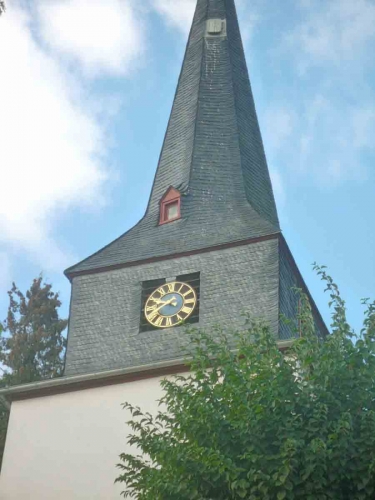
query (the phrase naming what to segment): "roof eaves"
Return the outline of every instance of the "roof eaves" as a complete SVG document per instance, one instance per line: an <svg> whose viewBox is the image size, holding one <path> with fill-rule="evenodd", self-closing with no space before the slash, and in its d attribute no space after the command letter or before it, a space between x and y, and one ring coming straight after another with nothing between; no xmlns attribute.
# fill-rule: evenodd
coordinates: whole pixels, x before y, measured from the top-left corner
<svg viewBox="0 0 375 500"><path fill-rule="evenodd" d="M141 379L177 374L189 370L189 359L183 358L178 359L143 365L123 369L106 371L80 375L63 377L0 389L0 399L4 399L8 407L10 402L20 400L46 396L104 386L129 382ZM280 350L284 351L288 349L292 346L295 339L285 341L278 341L277 344Z"/></svg>

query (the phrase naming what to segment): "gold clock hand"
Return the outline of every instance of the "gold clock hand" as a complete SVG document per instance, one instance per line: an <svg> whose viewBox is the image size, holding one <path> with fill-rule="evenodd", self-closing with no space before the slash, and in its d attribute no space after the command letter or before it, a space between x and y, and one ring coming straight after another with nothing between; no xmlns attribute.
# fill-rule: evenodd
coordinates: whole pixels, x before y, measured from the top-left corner
<svg viewBox="0 0 375 500"><path fill-rule="evenodd" d="M162 304L156 308L156 312L158 312L165 306L171 304L174 306L178 305L176 300L174 296L173 298L172 298L165 302L159 301L163 303Z"/></svg>
<svg viewBox="0 0 375 500"><path fill-rule="evenodd" d="M165 302L161 299L152 298L152 302L153 301L158 304L162 303L164 304Z"/></svg>

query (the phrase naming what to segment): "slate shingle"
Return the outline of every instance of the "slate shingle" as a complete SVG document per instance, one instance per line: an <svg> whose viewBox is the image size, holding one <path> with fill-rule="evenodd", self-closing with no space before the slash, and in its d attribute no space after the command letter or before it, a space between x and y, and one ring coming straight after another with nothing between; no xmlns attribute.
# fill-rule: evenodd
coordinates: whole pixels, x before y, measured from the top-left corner
<svg viewBox="0 0 375 500"><path fill-rule="evenodd" d="M170 276L200 272L200 311L198 327L208 330L217 323L228 331L242 329L245 323L243 313L268 320L274 336L278 336L279 268L278 255L279 245L276 239L267 241L168 260L75 277L73 281L71 311L65 370L66 376L92 373L185 358L189 338L182 327L145 331L140 331L140 318L142 285L144 281Z"/></svg>
<svg viewBox="0 0 375 500"><path fill-rule="evenodd" d="M243 312L266 319L277 338L290 339L296 333L279 321L279 313L294 317L298 309L298 299L291 288L296 285L308 292L280 231L275 203L253 99L233 0L198 0L183 66L149 203L144 218L126 234L92 256L68 270L67 275L73 279L72 298L65 375L73 375L140 365L182 358L188 340L182 328L144 332L140 330L141 298L143 281L200 272L201 297L198 327L209 328L217 323L228 330L244 328ZM159 226L159 202L171 184L182 193L182 219ZM226 24L222 36L207 35L207 19L223 18ZM324 335L328 332L313 301L313 310L319 331ZM230 244L242 241L241 247ZM229 244L225 248L213 248L224 244Z"/></svg>
<svg viewBox="0 0 375 500"><path fill-rule="evenodd" d="M278 218L249 79L235 7L234 0L198 0L181 73L151 195L145 216L137 225L118 239L87 259L67 270L66 274L70 276L79 271L88 271L150 258L169 255L272 234L279 232ZM159 227L159 204L163 195L171 185L182 191L182 219ZM215 18L225 19L226 29L222 36L207 36L207 20Z"/></svg>

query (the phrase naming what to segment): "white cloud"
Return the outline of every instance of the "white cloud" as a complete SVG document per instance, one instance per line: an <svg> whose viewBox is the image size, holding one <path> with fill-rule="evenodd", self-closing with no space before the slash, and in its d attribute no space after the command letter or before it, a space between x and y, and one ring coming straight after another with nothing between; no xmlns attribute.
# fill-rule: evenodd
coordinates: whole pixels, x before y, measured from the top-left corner
<svg viewBox="0 0 375 500"><path fill-rule="evenodd" d="M352 125L353 123L353 145L357 148L374 148L375 122L375 105L371 107L361 108L353 110Z"/></svg>
<svg viewBox="0 0 375 500"><path fill-rule="evenodd" d="M251 43L252 38L256 30L260 24L262 20L262 16L260 13L260 8L257 2L248 2L248 0L237 0L236 4L242 38L245 45Z"/></svg>
<svg viewBox="0 0 375 500"><path fill-rule="evenodd" d="M168 24L181 30L184 34L188 33L191 27L194 12L196 4L196 0L151 0L151 5L165 20Z"/></svg>
<svg viewBox="0 0 375 500"><path fill-rule="evenodd" d="M270 168L270 175L272 183L274 195L276 200L276 203L279 209L279 210L283 208L285 204L286 198L286 194L285 189L284 182L281 175L279 171L274 168Z"/></svg>
<svg viewBox="0 0 375 500"><path fill-rule="evenodd" d="M13 5L1 20L0 46L10 48L0 52L1 77L0 82L0 106L2 118L0 122L0 183L2 190L0 209L0 231L2 243L8 243L9 249L24 250L45 269L60 270L72 260L59 245L54 237L54 226L58 217L69 208L87 206L102 200L101 189L107 174L103 163L104 143L104 132L97 118L84 108L80 83L65 72L56 60L41 49L33 37L31 29L31 20L26 12Z"/></svg>
<svg viewBox="0 0 375 500"><path fill-rule="evenodd" d="M365 150L375 152L375 145L373 139L375 131L375 102L369 102L362 107L355 103L348 103L343 100L331 99L317 92L316 96L302 94L299 98L301 106L300 112L278 108L275 103L266 110L264 133L266 146L269 147L270 165L278 164L284 158L285 169L310 178L320 185L326 187L350 180L361 181L366 177L366 164L362 160L362 154ZM275 176L274 182L279 184L279 179ZM298 106L295 98L292 106ZM282 202L282 196L278 199Z"/></svg>
<svg viewBox="0 0 375 500"><path fill-rule="evenodd" d="M372 0L328 0L324 2L313 0L301 4L305 20L290 33L288 37L291 46L299 48L300 66L302 73L311 65L320 65L328 63L340 65L356 60L363 55L369 41L373 41L375 37L375 5Z"/></svg>
<svg viewBox="0 0 375 500"><path fill-rule="evenodd" d="M86 73L93 76L103 73L108 74L123 75L132 70L142 52L144 43L143 36L142 24L134 9L132 0L38 0L37 6L40 19L40 32L47 45L79 64Z"/></svg>
<svg viewBox="0 0 375 500"><path fill-rule="evenodd" d="M113 143L107 129L113 114L118 112L120 105L119 99L100 90L94 96L90 92L96 83L87 79L101 76L129 76L137 66L144 49L143 24L139 17L140 6L137 0L34 0L14 0L8 3L7 14L0 17L0 113L0 183L1 187L0 218L0 288L7 289L14 278L19 279L25 269L42 270L47 276L56 273L54 280L58 280L62 270L78 258L71 254L59 230L59 225L68 213L70 218L81 209L98 210L106 201L103 191L108 188L108 180L115 177L107 162L107 154Z"/></svg>
<svg viewBox="0 0 375 500"><path fill-rule="evenodd" d="M300 154L297 165L304 174L314 175L320 184L324 185L351 180L362 180L366 174L366 166L362 160L362 153L367 147L374 150L375 146L372 139L375 128L375 103L368 103L368 108L361 109L357 103L330 101L318 94L306 107L305 113L301 115L299 125L300 135L299 142L294 138L293 146Z"/></svg>
<svg viewBox="0 0 375 500"><path fill-rule="evenodd" d="M314 176L318 183L324 186L350 180L361 180L366 174L366 166L361 160L361 155L363 148L374 147L370 137L370 130L374 130L375 114L369 110L360 110L355 103L351 104L341 101L331 100L319 94L306 103L304 112L300 115L297 129L299 133L294 136L290 148L296 152L296 160L295 167L305 175Z"/></svg>
<svg viewBox="0 0 375 500"><path fill-rule="evenodd" d="M268 132L275 149L281 149L289 160L288 165L290 169L312 178L320 185L327 186L350 180L362 180L366 175L366 165L363 161L363 152L375 153L375 100L367 72L374 69L373 53L375 48L375 4L369 0L326 0L303 0L296 6L302 15L302 20L290 31L284 34L284 43L273 55L279 61L281 56L284 71L291 71L294 79L293 85L283 89L282 106L289 100L288 110L294 117L292 134L286 117L279 113L280 102L270 102L266 117L266 124L273 121L279 124L272 133ZM280 87L277 92L281 96Z"/></svg>
<svg viewBox="0 0 375 500"><path fill-rule="evenodd" d="M277 108L268 109L265 114L264 119L265 126L263 130L266 144L269 145L272 150L279 150L292 135L294 131L296 120L295 113L285 107L281 106Z"/></svg>
<svg viewBox="0 0 375 500"><path fill-rule="evenodd" d="M10 257L6 251L0 251L0 289L4 290L5 289L9 289L11 285L12 281L12 262Z"/></svg>
<svg viewBox="0 0 375 500"><path fill-rule="evenodd" d="M37 0L32 4L19 0L15 0L8 8L7 14L1 17L0 47L10 49L0 51L0 106L2 118L0 122L0 184L2 188L0 211L1 258L8 273L16 254L22 253L46 271L59 271L75 260L62 245L57 232L58 222L68 210L99 207L105 202L103 191L109 173L106 156L109 143L106 127L109 115L120 106L118 102L101 93L100 102L104 101L110 106L104 106L89 92L86 77L129 74L130 70L143 48L141 25L131 0Z"/></svg>

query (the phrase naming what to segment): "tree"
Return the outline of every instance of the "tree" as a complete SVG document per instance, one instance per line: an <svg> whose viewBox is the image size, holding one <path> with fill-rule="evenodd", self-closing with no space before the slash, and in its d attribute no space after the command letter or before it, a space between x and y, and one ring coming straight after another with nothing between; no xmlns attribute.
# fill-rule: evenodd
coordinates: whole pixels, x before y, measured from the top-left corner
<svg viewBox="0 0 375 500"><path fill-rule="evenodd" d="M67 320L59 318L58 308L62 305L58 293L53 292L51 284L42 283L42 277L35 279L25 296L13 282L12 288L8 293L10 302L7 317L4 323L4 332L9 334L0 338L0 360L5 366L10 368L11 372L6 377L12 385L16 383L25 383L43 379L51 378L62 375L64 360L63 356L66 344L66 340L63 333L67 326Z"/></svg>
<svg viewBox="0 0 375 500"><path fill-rule="evenodd" d="M375 303L367 303L363 331L356 337L346 321L345 304L335 284L323 268L316 268L326 284L331 297L332 317L332 333L324 340L317 335L308 299L301 295L302 306L298 321L303 329L303 337L297 339L286 353L281 353L267 325L249 319L248 331L236 334L237 350L233 350L233 337L217 328L209 334L191 329L192 357L190 374L162 381L164 393L158 414L153 416L126 403L125 407L131 414L129 444L137 447L139 452L121 454L121 474L117 481L127 485L123 496L143 500L203 500L216 499L308 500L333 499L369 500L375 498Z"/></svg>
<svg viewBox="0 0 375 500"><path fill-rule="evenodd" d="M5 2L4 0L0 0L0 15L5 12L6 9Z"/></svg>
<svg viewBox="0 0 375 500"><path fill-rule="evenodd" d="M29 290L24 295L14 283L9 293L9 305L7 317L0 331L0 362L3 367L3 373L0 383L2 387L26 383L61 376L63 372L66 339L63 333L67 326L67 320L59 317L59 308L61 304L58 293L53 292L51 284L44 283L41 276L33 280ZM8 410L0 400L0 464L5 441L8 418Z"/></svg>

